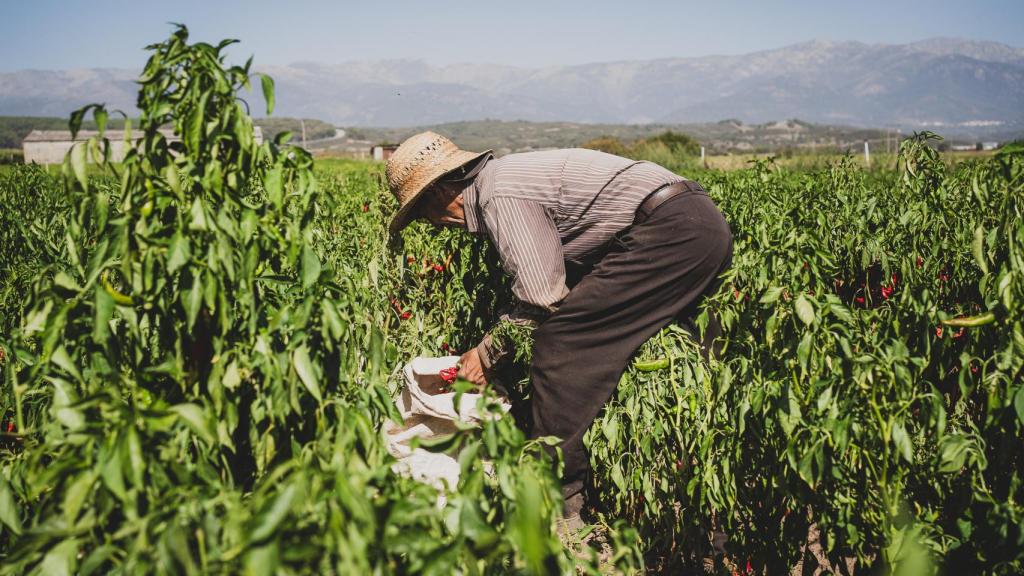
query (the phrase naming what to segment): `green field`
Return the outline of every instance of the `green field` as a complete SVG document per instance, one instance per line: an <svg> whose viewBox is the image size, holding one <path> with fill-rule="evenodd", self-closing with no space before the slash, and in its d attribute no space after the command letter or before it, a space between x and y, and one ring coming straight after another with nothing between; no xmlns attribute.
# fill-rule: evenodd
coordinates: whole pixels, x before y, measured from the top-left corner
<svg viewBox="0 0 1024 576"><path fill-rule="evenodd" d="M188 43L182 29L159 47L145 72L180 91L143 90L143 147L117 166L87 166L84 153L73 153L63 171L10 165L0 175L0 433L0 573L464 574L645 572L670 574L699 570L785 574L798 564L856 565L859 573L1021 573L1024 558L1024 149L1012 146L990 156L948 164L923 136L905 141L891 167L865 170L846 158L801 171L763 160L732 172L677 164L704 185L724 212L736 238L734 264L708 305L726 325L722 357L707 364L686 331L671 325L644 345L586 439L593 464L591 538L581 545L555 531L561 499L554 461L523 431L531 387L523 377L530 336L508 331L523 354L500 374L512 393L513 413L454 434L431 449L458 451L463 475L439 508L435 489L393 473L381 434L405 361L472 347L512 301L508 283L490 246L465 234L413 224L399 244L384 229L396 205L384 188L381 164L313 158L280 142L253 143L251 121L235 97L249 70L218 65L219 48ZM184 138L173 152L156 129L170 123ZM714 529L729 535L724 555L710 545ZM161 64L187 55L185 68ZM272 83L263 86L272 109Z"/></svg>

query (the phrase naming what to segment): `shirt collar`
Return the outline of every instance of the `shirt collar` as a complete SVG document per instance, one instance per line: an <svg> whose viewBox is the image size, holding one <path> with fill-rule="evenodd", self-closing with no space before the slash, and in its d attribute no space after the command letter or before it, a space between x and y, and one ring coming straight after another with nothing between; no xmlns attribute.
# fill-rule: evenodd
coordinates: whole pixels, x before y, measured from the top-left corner
<svg viewBox="0 0 1024 576"><path fill-rule="evenodd" d="M479 196L479 188L482 179L477 177L485 165L494 157L490 154L481 160L481 164L477 167L476 174L471 178L466 181L466 185L462 192L463 196L463 210L467 228L471 234L479 234L484 232L482 225L483 221L478 200Z"/></svg>

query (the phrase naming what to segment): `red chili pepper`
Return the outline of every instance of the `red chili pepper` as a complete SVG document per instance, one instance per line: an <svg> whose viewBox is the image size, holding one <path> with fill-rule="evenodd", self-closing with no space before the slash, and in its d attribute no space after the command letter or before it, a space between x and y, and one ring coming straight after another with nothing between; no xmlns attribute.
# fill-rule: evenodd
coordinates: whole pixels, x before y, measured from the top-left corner
<svg viewBox="0 0 1024 576"><path fill-rule="evenodd" d="M449 343L445 342L441 344L441 350L445 352L450 352L451 350Z"/></svg>
<svg viewBox="0 0 1024 576"><path fill-rule="evenodd" d="M453 383L456 380L458 372L458 367L451 367L449 368L443 369L439 372L439 376L446 382L449 384Z"/></svg>
<svg viewBox="0 0 1024 576"><path fill-rule="evenodd" d="M948 274L943 270L939 272L938 277L940 281L940 282L944 283L948 282L949 278Z"/></svg>
<svg viewBox="0 0 1024 576"><path fill-rule="evenodd" d="M437 272L443 272L445 268L442 264L434 264L433 266L433 270Z"/></svg>
<svg viewBox="0 0 1024 576"><path fill-rule="evenodd" d="M364 203L362 206L362 212L364 212L364 213L369 211L369 205L368 203Z"/></svg>
<svg viewBox="0 0 1024 576"><path fill-rule="evenodd" d="M412 317L412 313L408 311L404 311L406 312L402 312L400 316L401 320L407 320Z"/></svg>
<svg viewBox="0 0 1024 576"><path fill-rule="evenodd" d="M937 326L935 330L936 337L938 338L942 338L943 334L943 327L941 326Z"/></svg>
<svg viewBox="0 0 1024 576"><path fill-rule="evenodd" d="M957 339L965 335L966 329L965 327L960 327L958 331L952 334L952 338Z"/></svg>
<svg viewBox="0 0 1024 576"><path fill-rule="evenodd" d="M884 284L881 288L881 294L883 299L888 300L894 291L893 287Z"/></svg>
<svg viewBox="0 0 1024 576"><path fill-rule="evenodd" d="M6 432L9 433L14 433L15 431L15 424L13 421L9 421L7 424L6 428Z"/></svg>
<svg viewBox="0 0 1024 576"><path fill-rule="evenodd" d="M865 302L865 298L861 296L857 296L859 297L855 297L855 303L863 305Z"/></svg>
<svg viewBox="0 0 1024 576"><path fill-rule="evenodd" d="M919 269L923 266L924 260L919 254L916 258L916 262L915 263L917 268Z"/></svg>
<svg viewBox="0 0 1024 576"><path fill-rule="evenodd" d="M891 276L891 283L894 288L897 285L898 281L898 275L894 272Z"/></svg>
<svg viewBox="0 0 1024 576"><path fill-rule="evenodd" d="M675 463L675 467L677 471L681 471L683 469L684 465L682 460L681 459L677 459Z"/></svg>
<svg viewBox="0 0 1024 576"><path fill-rule="evenodd" d="M973 374L977 374L979 371L979 367L973 364L973 363L970 365L970 369Z"/></svg>

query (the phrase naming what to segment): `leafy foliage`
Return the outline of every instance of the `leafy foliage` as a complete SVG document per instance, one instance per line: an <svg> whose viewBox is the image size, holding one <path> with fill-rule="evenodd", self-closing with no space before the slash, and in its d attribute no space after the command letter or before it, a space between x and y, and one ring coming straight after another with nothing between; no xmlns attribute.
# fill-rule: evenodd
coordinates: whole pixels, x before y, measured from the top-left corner
<svg viewBox="0 0 1024 576"><path fill-rule="evenodd" d="M343 252L384 233L327 239L346 211L322 193L309 156L280 139L257 146L245 105L235 95L250 85L249 65L225 67L221 51L232 42L189 44L187 29L179 26L167 41L149 47L152 54L140 79L141 141L119 167L108 164L108 145L101 135L71 150L65 165L65 184L72 201L58 253L37 255L55 260L53 274L39 276L20 327L4 337L3 413L13 424L5 434L0 476L3 573L184 572L444 573L567 572L590 563L567 553L553 530L561 495L546 453L506 419L489 420L479 434L460 432L437 449L459 449L464 469L459 486L441 509L434 489L394 475L378 429L385 416L395 417L387 379L399 356L389 333L389 306L370 301L383 272L343 257ZM95 104L72 115L72 132L89 111L102 131L108 112ZM85 167L90 156L109 173L99 184ZM269 114L273 106L273 81L260 77ZM168 142L157 128L170 124L181 142ZM490 474L476 463L479 457L492 461ZM620 556L623 567L640 561Z"/></svg>
<svg viewBox="0 0 1024 576"><path fill-rule="evenodd" d="M102 135L71 151L62 182L31 166L0 174L0 240L13 249L0 267L0 522L0 572L504 573L597 572L596 558L567 552L552 529L561 498L551 459L508 418L488 420L479 432L463 431L432 448L459 451L463 477L439 509L436 490L393 474L379 432L398 381L394 368L411 356L456 353L472 346L511 300L507 283L488 245L458 233L411 225L401 246L389 241L384 226L394 206L386 199L379 166L356 164L313 172L311 159L281 138L256 145L241 93L252 81L248 66L224 67L221 45L189 44L183 27L152 49L139 98L141 145L119 166L107 165ZM1024 372L1024 154L1012 145L990 159L948 167L935 154L931 134L903 142L898 170L862 171L843 161L823 171L794 174L765 161L739 172L692 172L723 208L736 236L734 266L708 306L724 323L723 355L708 363L683 327L669 326L641 349L588 437L599 517L609 522L610 563L623 572L651 566L672 573L710 556L709 530L725 529L730 560L772 573L786 572L803 555L812 523L833 566L849 557L891 572L1019 573L1022 565ZM515 383L530 351L524 332L508 330L521 359L504 377ZM74 128L89 115L103 128L108 111L94 105L72 117ZM169 123L182 141L168 143L156 129ZM258 78L271 108L273 82ZM101 176L85 166L90 156L102 165Z"/></svg>

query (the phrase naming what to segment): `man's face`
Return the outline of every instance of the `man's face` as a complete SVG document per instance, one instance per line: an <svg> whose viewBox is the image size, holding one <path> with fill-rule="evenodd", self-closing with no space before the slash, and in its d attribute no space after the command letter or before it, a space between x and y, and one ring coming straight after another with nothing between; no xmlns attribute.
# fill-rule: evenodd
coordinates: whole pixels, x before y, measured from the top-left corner
<svg viewBox="0 0 1024 576"><path fill-rule="evenodd" d="M439 182L426 191L416 207L416 217L426 219L436 227L463 226L465 222L461 195L454 187Z"/></svg>

